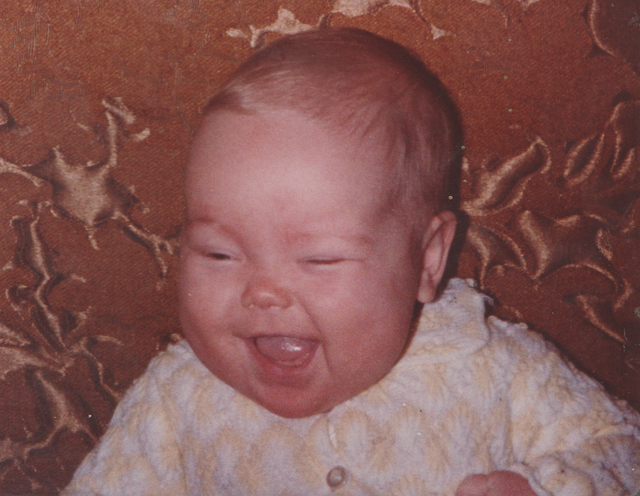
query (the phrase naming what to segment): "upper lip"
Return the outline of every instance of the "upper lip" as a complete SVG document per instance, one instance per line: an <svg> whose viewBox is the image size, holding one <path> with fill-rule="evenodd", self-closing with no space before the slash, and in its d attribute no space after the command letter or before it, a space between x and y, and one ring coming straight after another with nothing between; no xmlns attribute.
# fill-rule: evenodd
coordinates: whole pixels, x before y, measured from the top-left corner
<svg viewBox="0 0 640 496"><path fill-rule="evenodd" d="M276 337L291 338L303 340L314 341L321 341L317 336L300 335L295 333L279 332L255 332L245 338L247 339L254 340L261 337Z"/></svg>
<svg viewBox="0 0 640 496"><path fill-rule="evenodd" d="M313 334L307 331L302 330L300 326L293 325L289 326L277 326L272 327L264 326L256 326L254 327L248 326L248 332L243 333L239 333L240 337L244 337L246 339L255 339L261 337L286 337L307 340L320 341L320 337L316 334Z"/></svg>

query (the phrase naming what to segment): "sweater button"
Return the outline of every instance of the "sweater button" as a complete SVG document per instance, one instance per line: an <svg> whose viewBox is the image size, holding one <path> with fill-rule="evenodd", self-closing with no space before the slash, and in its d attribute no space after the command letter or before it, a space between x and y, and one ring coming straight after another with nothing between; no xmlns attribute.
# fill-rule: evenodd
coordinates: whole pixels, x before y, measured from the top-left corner
<svg viewBox="0 0 640 496"><path fill-rule="evenodd" d="M346 482L347 478L347 473L346 469L341 466L336 466L329 471L326 479L329 486L333 489L338 488Z"/></svg>

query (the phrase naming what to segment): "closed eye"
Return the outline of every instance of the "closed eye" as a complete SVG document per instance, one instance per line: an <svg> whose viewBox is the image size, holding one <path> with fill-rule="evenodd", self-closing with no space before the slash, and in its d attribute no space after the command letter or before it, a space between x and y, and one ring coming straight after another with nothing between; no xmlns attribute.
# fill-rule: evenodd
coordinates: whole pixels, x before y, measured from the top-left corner
<svg viewBox="0 0 640 496"><path fill-rule="evenodd" d="M341 262L343 262L347 259L341 258L311 258L313 259L308 259L307 258L306 263L314 265L332 265L340 263Z"/></svg>
<svg viewBox="0 0 640 496"><path fill-rule="evenodd" d="M209 253L205 256L214 260L221 261L226 261L231 260L231 256L228 255L223 253L213 252L214 253Z"/></svg>

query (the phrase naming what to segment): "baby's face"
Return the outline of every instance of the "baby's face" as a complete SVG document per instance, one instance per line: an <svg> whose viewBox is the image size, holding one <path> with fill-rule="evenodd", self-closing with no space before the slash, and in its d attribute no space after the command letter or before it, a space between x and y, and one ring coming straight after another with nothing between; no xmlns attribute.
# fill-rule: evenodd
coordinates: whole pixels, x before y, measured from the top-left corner
<svg viewBox="0 0 640 496"><path fill-rule="evenodd" d="M213 374L274 413L286 417L302 417L326 411L373 385L394 366L407 342L415 303L421 281L422 255L407 222L392 214L386 203L390 181L376 154L338 138L316 121L282 111L267 115L243 115L221 111L207 117L195 140L186 180L187 222L182 241L180 279L181 316L184 332L198 357Z"/></svg>

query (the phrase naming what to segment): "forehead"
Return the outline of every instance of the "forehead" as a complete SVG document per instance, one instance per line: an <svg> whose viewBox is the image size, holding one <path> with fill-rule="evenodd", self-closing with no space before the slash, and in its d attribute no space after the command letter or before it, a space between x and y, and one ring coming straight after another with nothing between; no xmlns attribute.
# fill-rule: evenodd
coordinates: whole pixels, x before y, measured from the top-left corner
<svg viewBox="0 0 640 496"><path fill-rule="evenodd" d="M194 140L187 169L187 190L197 187L203 180L220 181L231 175L238 181L245 180L261 181L254 188L262 188L275 182L284 187L295 185L310 194L321 185L332 186L339 189L339 183L348 183L351 188L364 188L374 186L382 197L392 181L389 168L380 153L377 136L373 135L361 138L340 129L331 129L328 124L320 120L306 117L294 111L276 110L252 114L218 111L206 116Z"/></svg>
<svg viewBox="0 0 640 496"><path fill-rule="evenodd" d="M380 222L392 212L389 201L390 179L386 166L377 154L364 146L358 146L327 129L323 124L296 114L264 115L252 115L224 112L218 112L207 117L195 140L187 170L186 186L187 220L189 224L203 220L214 223L223 222L237 227L260 218L267 230L278 224L312 233L339 231L344 234Z"/></svg>

